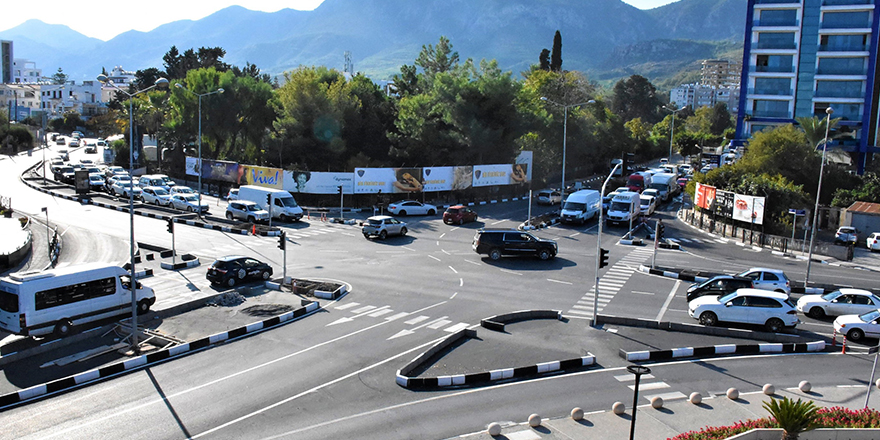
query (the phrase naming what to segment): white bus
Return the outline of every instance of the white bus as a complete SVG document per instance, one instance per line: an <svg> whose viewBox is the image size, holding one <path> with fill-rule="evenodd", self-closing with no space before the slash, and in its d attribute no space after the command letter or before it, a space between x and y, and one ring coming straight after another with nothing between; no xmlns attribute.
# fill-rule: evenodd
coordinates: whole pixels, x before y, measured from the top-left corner
<svg viewBox="0 0 880 440"><path fill-rule="evenodd" d="M0 279L0 328L14 334L26 336L38 336L53 333L58 336L67 336L75 326L123 314L131 310L130 276L123 268L103 263L93 263L38 272L28 272L16 273ZM155 301L154 291L137 281L136 302L139 313L146 313Z"/></svg>

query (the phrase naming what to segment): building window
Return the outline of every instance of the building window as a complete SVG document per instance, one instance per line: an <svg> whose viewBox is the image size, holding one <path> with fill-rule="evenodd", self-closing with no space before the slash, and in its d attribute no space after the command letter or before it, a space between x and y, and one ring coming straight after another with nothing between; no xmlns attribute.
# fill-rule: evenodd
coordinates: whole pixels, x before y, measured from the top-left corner
<svg viewBox="0 0 880 440"><path fill-rule="evenodd" d="M763 32L758 35L757 49L796 49L795 36L795 32Z"/></svg>
<svg viewBox="0 0 880 440"><path fill-rule="evenodd" d="M822 21L822 28L842 28L846 29L859 28L870 28L870 15L868 11L860 11L858 12L827 12L823 14Z"/></svg>
<svg viewBox="0 0 880 440"><path fill-rule="evenodd" d="M783 95L787 96L792 95L791 82L790 78L755 78L755 87L752 93L767 95Z"/></svg>
<svg viewBox="0 0 880 440"><path fill-rule="evenodd" d="M863 34L857 34L853 35L821 35L819 51L868 51L867 39L867 35Z"/></svg>
<svg viewBox="0 0 880 440"><path fill-rule="evenodd" d="M817 74L822 75L866 75L866 67L865 58L859 57L857 58L820 58L818 64Z"/></svg>
<svg viewBox="0 0 880 440"><path fill-rule="evenodd" d="M756 72L769 72L788 73L793 72L793 55L758 55L756 61Z"/></svg>
<svg viewBox="0 0 880 440"><path fill-rule="evenodd" d="M793 9L785 9L781 10L762 10L758 22L754 25L759 26L796 26L798 22L797 19L797 10Z"/></svg>
<svg viewBox="0 0 880 440"><path fill-rule="evenodd" d="M820 97L845 98L862 98L864 86L862 81L831 81L821 80L816 82L816 87L815 96Z"/></svg>
<svg viewBox="0 0 880 440"><path fill-rule="evenodd" d="M755 100L753 103L753 111L752 115L756 117L779 118L785 118L790 117L789 108L789 101L765 100Z"/></svg>

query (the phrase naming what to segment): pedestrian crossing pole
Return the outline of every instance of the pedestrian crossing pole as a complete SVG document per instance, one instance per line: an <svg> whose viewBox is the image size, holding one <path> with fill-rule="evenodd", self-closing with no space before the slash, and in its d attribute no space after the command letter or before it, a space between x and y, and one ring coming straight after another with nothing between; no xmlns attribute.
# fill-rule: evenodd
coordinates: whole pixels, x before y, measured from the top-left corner
<svg viewBox="0 0 880 440"><path fill-rule="evenodd" d="M652 260L651 268L654 269L656 265L656 258L659 241L659 234L660 218L655 222L654 239L654 246Z"/></svg>
<svg viewBox="0 0 880 440"><path fill-rule="evenodd" d="M283 285L286 280L286 257L287 253L286 248L286 231L282 231L279 237L279 242L278 246L283 252L282 279L281 284Z"/></svg>
<svg viewBox="0 0 880 440"><path fill-rule="evenodd" d="M603 254L601 246L601 242L604 218L603 209L600 208L599 212L596 255L595 280L593 295L593 310L591 322L591 326L595 327L597 324L598 302L600 275L600 264ZM602 185L600 195L604 197L607 184L621 164L618 163L614 166Z"/></svg>

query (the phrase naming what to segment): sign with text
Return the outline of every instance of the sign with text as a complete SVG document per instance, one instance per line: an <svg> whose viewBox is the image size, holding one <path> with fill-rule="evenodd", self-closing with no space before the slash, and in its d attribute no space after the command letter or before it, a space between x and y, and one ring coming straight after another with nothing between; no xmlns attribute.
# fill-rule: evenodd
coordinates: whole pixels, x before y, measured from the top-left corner
<svg viewBox="0 0 880 440"><path fill-rule="evenodd" d="M733 213L734 199L735 194L732 192L720 190L716 190L715 205L715 214L727 218L732 218Z"/></svg>
<svg viewBox="0 0 880 440"><path fill-rule="evenodd" d="M423 170L423 178L424 186L423 191L428 192L451 191L453 188L453 184L455 177L455 171L456 167L425 167Z"/></svg>
<svg viewBox="0 0 880 440"><path fill-rule="evenodd" d="M255 185L279 189L283 189L283 170L278 168L274 168L246 165L239 165L238 170L238 176L237 183L240 185Z"/></svg>
<svg viewBox="0 0 880 440"><path fill-rule="evenodd" d="M511 174L513 170L513 166L509 163L504 165L481 165L473 167L473 186L478 187L487 186L506 185L510 184Z"/></svg>
<svg viewBox="0 0 880 440"><path fill-rule="evenodd" d="M298 171L284 171L283 188L284 189L294 194L300 193L315 194L337 194L340 184L343 188L343 194L353 194L354 184L354 174L343 172L320 172Z"/></svg>
<svg viewBox="0 0 880 440"><path fill-rule="evenodd" d="M411 193L423 191L424 185L420 177L423 175L422 168L356 168L354 174L354 194L384 193Z"/></svg>

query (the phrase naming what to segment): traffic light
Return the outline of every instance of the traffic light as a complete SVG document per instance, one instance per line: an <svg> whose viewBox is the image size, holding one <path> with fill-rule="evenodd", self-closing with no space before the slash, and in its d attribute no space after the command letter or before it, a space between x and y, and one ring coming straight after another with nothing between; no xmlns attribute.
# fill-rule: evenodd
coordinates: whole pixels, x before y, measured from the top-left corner
<svg viewBox="0 0 880 440"><path fill-rule="evenodd" d="M600 248L600 259L599 268L603 268L609 265L608 261L609 257L608 255L609 251L603 248Z"/></svg>
<svg viewBox="0 0 880 440"><path fill-rule="evenodd" d="M622 175L626 175L631 168L633 169L635 168L634 153L625 153L623 157L622 163L622 167L621 171Z"/></svg>
<svg viewBox="0 0 880 440"><path fill-rule="evenodd" d="M664 240L665 226L662 222L658 221L656 234L657 234L658 241L662 241Z"/></svg>
<svg viewBox="0 0 880 440"><path fill-rule="evenodd" d="M279 237L279 241L278 248L282 250L286 250L286 232L282 231L280 236Z"/></svg>
<svg viewBox="0 0 880 440"><path fill-rule="evenodd" d="M267 194L266 195L266 204L267 210L270 205L271 207L271 193Z"/></svg>
<svg viewBox="0 0 880 440"><path fill-rule="evenodd" d="M342 185L338 185L337 187L338 193L339 194L341 195L343 192L343 187Z"/></svg>
<svg viewBox="0 0 880 440"><path fill-rule="evenodd" d="M174 232L174 223L172 219L170 218L168 219L167 220L167 230L168 232L173 234Z"/></svg>

